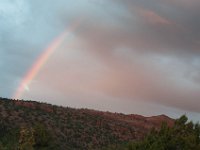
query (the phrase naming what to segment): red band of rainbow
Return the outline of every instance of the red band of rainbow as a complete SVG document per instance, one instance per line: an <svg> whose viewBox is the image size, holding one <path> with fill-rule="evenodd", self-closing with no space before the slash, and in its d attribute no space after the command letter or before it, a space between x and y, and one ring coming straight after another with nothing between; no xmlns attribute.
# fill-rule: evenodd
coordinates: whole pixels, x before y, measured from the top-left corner
<svg viewBox="0 0 200 150"><path fill-rule="evenodd" d="M50 43L50 44L37 59L33 65L32 66L30 70L28 71L19 85L13 96L13 99L20 99L26 88L36 76L48 60L51 56L59 47L63 42L67 36L75 30L80 24L80 20L79 20L77 21L76 21L70 26L62 33Z"/></svg>

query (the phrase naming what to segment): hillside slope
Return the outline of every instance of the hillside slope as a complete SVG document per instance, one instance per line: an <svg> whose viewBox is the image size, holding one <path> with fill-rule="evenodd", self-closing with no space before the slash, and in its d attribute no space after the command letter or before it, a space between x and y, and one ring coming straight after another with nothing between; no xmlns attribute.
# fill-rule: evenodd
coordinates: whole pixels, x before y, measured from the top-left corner
<svg viewBox="0 0 200 150"><path fill-rule="evenodd" d="M29 129L35 129L38 125L43 126L48 133L48 141L44 144L42 149L51 149L56 149L60 150L65 149L76 150L100 149L104 146L117 143L124 142L141 139L153 128L159 128L162 122L167 122L169 126L173 126L174 120L164 115L152 117L145 117L138 115L128 115L116 113L104 112L86 109L74 109L72 108L55 106L48 104L31 101L26 101L12 100L0 98L0 130L5 131L5 129L9 131L8 133L14 134L15 138L11 139L9 144L10 144L13 150L19 146L22 134L24 129L28 130L27 132L32 131ZM4 135L7 139L6 133L1 132L1 136L0 143L3 146L7 144ZM35 147L41 136L39 136L33 140L35 140Z"/></svg>

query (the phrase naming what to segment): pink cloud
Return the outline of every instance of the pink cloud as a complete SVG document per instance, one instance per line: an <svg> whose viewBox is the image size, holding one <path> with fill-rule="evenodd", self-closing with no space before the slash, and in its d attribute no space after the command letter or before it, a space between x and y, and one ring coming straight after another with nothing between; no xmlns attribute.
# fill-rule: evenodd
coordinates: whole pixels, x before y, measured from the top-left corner
<svg viewBox="0 0 200 150"><path fill-rule="evenodd" d="M170 22L170 20L165 18L166 17L161 17L160 15L155 12L154 11L140 8L139 10L138 8L139 15L143 17L144 19L150 23L155 24L170 25L172 25L173 24L171 20Z"/></svg>

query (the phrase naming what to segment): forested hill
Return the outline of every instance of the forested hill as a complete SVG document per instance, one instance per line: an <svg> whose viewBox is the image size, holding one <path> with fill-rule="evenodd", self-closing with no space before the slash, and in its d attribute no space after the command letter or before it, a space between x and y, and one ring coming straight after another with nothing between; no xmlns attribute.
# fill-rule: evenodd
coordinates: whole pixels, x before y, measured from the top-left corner
<svg viewBox="0 0 200 150"><path fill-rule="evenodd" d="M127 115L119 113L104 112L86 109L75 109L67 107L61 107L33 101L23 101L0 98L0 149L11 150L18 150L16 149L25 150L69 150L90 150L101 149L109 145L113 145L121 143L143 139L152 128L159 129L163 121L166 122L169 126L173 126L174 120L164 115L152 117L145 117L138 115Z"/></svg>

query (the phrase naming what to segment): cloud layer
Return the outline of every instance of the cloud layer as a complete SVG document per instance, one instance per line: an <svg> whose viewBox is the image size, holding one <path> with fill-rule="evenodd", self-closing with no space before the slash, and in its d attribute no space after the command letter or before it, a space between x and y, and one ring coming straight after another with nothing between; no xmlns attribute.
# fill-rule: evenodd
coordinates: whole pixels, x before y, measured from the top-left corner
<svg viewBox="0 0 200 150"><path fill-rule="evenodd" d="M127 107L131 113L131 103L134 111L140 105L145 113L146 105L152 105L180 109L187 111L199 112L200 108L200 51L199 10L200 2L197 0L147 0L82 0L74 1L59 0L55 3L50 0L38 1L15 0L13 1L4 0L0 2L0 67L3 71L0 78L1 86L0 84L1 96L10 97L17 87L24 75L44 49L53 39L75 20L81 18L82 21L79 27L75 32L71 33L72 39L70 40L66 37L65 41L50 59L29 87L30 91L25 93L23 98L32 99L60 99L60 104L82 107L92 107L102 109L107 108L106 105L116 107L113 110L124 112Z"/></svg>

